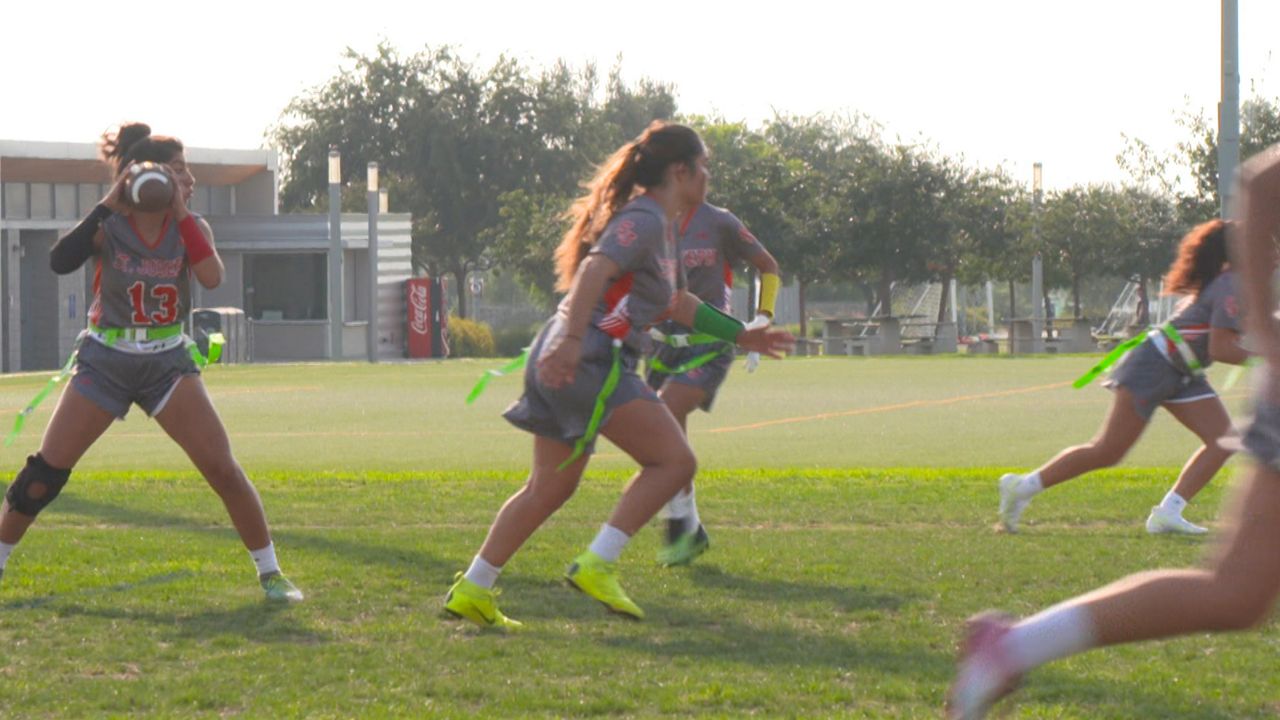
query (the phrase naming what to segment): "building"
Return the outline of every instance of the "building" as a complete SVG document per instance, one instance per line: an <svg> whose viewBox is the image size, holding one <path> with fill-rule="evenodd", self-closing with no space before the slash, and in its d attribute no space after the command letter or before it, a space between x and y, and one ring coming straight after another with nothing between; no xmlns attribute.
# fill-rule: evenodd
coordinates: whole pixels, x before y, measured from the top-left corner
<svg viewBox="0 0 1280 720"><path fill-rule="evenodd" d="M194 307L232 306L244 310L248 324L246 357L254 361L330 359L327 265L329 227L327 214L278 215L278 166L275 151L187 148L187 159L198 184L191 208L209 221L226 268L224 284L210 291L192 283ZM7 372L60 367L86 321L87 302L92 296L92 266L58 277L48 267L48 251L58 236L70 229L100 200L110 186L109 169L98 160L96 144L0 141L0 369ZM367 358L367 326L375 317L379 357L404 357L406 315L402 282L411 276L410 215L389 213L378 215L377 308L370 308L368 216L343 213L341 223L344 285L342 357L352 359Z"/></svg>

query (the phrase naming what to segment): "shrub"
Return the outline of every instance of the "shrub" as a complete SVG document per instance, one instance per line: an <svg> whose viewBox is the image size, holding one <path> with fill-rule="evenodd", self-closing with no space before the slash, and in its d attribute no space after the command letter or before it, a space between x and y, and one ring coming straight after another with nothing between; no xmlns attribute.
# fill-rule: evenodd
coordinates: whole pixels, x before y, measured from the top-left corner
<svg viewBox="0 0 1280 720"><path fill-rule="evenodd" d="M540 326L527 326L515 325L498 329L494 333L494 341L497 355L501 357L513 357L519 355L523 349L531 345Z"/></svg>
<svg viewBox="0 0 1280 720"><path fill-rule="evenodd" d="M490 328L487 324L457 317L450 316L448 325L450 356L455 357L495 357L495 344L493 334Z"/></svg>

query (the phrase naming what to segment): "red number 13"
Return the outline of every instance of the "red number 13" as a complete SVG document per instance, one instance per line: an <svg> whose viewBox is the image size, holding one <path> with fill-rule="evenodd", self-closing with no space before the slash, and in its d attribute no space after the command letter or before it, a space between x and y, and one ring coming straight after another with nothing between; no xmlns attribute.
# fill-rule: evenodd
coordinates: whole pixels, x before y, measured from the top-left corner
<svg viewBox="0 0 1280 720"><path fill-rule="evenodd" d="M133 323L140 325L148 324L167 325L174 323L177 319L179 294L176 286L167 284L157 285L151 288L151 296L160 303L160 311L147 316L145 305L145 282L137 281L128 288L133 310Z"/></svg>

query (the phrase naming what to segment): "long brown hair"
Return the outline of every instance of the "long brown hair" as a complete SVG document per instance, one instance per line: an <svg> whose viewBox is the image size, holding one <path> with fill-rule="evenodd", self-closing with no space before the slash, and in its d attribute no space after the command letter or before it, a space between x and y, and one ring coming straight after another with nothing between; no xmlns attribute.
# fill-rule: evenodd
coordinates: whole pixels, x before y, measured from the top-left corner
<svg viewBox="0 0 1280 720"><path fill-rule="evenodd" d="M1226 234L1232 223L1217 218L1194 227L1180 242L1177 256L1164 277L1164 294L1181 294L1196 295L1219 275L1228 258Z"/></svg>
<svg viewBox="0 0 1280 720"><path fill-rule="evenodd" d="M161 163L168 163L185 150L182 142L176 138L168 136L155 136L151 134L151 127L144 123L130 122L104 132L99 143L99 152L102 160L111 166L116 177L125 171L132 163L146 161Z"/></svg>
<svg viewBox="0 0 1280 720"><path fill-rule="evenodd" d="M591 180L583 186L587 192L576 200L565 215L572 223L556 250L557 291L569 291L578 267L616 212L628 203L640 189L654 188L661 184L667 167L675 163L683 163L691 167L706 150L697 132L687 126L655 120L639 137L617 150L599 167Z"/></svg>

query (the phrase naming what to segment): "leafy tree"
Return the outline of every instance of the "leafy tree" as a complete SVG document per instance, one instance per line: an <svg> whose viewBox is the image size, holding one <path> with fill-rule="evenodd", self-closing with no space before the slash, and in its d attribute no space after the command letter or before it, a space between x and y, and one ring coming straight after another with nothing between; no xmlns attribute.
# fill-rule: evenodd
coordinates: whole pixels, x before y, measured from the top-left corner
<svg viewBox="0 0 1280 720"><path fill-rule="evenodd" d="M396 207L407 208L413 215L414 266L453 275L457 287L465 288L468 273L508 261L492 250L497 226L517 221L521 208L516 206L503 217L503 198L524 203L514 192L532 193L543 208L570 194L594 163L657 117L669 117L676 107L670 86L644 80L633 88L623 82L619 66L611 71L601 103L594 66L578 72L561 63L535 77L512 58L501 57L488 68L478 68L445 48L403 56L384 44L367 57L348 52L355 65L292 101L270 135L282 147L285 164L282 198L287 209L320 209L325 203L327 148L335 145L343 154L343 183L359 182L368 160L378 161ZM459 292L458 315L466 317L466 294ZM516 264L528 261L520 253L510 260Z"/></svg>
<svg viewBox="0 0 1280 720"><path fill-rule="evenodd" d="M1124 192L1108 185L1091 185L1084 187L1079 186L1049 194L1041 221L1041 235L1044 251L1046 287L1071 287L1075 316L1080 317L1080 284L1084 277L1115 273L1115 269L1099 272L1108 267L1114 248L1131 242L1133 228L1128 215L1131 208Z"/></svg>
<svg viewBox="0 0 1280 720"><path fill-rule="evenodd" d="M1126 148L1116 160L1127 171L1138 187L1171 198L1176 204L1179 223L1185 228L1217 217L1221 206L1218 179L1218 153L1216 124L1202 112L1183 110L1175 120L1189 135L1178 143L1174 152L1162 154L1140 139L1126 136ZM1255 97L1244 100L1241 107L1240 156L1245 159L1280 141L1280 99Z"/></svg>

